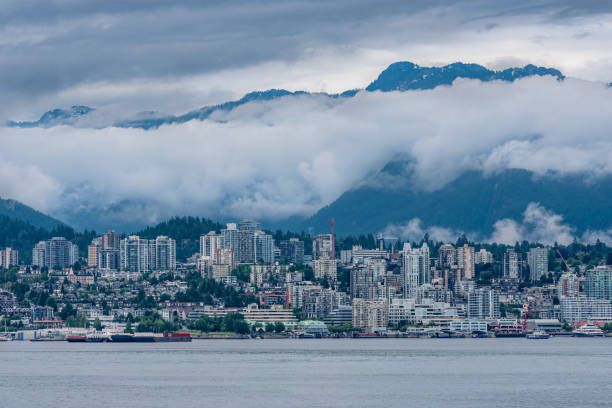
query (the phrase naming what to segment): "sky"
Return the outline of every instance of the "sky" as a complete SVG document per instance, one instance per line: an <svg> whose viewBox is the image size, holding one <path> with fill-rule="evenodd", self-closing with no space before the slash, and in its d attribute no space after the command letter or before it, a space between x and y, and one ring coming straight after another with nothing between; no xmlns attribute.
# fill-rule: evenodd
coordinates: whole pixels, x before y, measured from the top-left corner
<svg viewBox="0 0 612 408"><path fill-rule="evenodd" d="M277 101L248 104L204 122L195 121L151 130L63 126L46 129L0 128L0 196L15 199L66 220L68 210L85 213L103 208L117 219L152 223L171 215L194 214L217 218L248 216L275 219L312 214L400 154L415 158L417 182L421 188L439 188L468 169L492 172L506 168L524 168L538 173L587 171L595 175L612 173L612 97L606 84L612 81L612 3L601 1L291 1L119 1L53 0L46 1L8 0L0 13L0 120L37 120L44 111L79 104L91 106L101 115L117 119L148 111L178 114L207 105L239 98L248 91L278 88L316 92L335 92L364 87L390 64L399 60L438 66L458 61L478 63L495 70L530 63L559 69L569 78L562 83L550 78L528 78L511 84L458 80L451 86L428 91L361 93L345 102L318 96L287 97ZM500 224L500 232L528 234L518 223L512 231ZM550 216L545 210L525 209L526 213Z"/></svg>

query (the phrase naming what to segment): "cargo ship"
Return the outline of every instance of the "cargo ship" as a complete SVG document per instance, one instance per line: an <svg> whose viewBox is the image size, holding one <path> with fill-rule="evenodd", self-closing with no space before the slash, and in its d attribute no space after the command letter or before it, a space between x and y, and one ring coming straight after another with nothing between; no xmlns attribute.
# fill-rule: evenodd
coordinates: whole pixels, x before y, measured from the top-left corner
<svg viewBox="0 0 612 408"><path fill-rule="evenodd" d="M85 335L75 335L73 336L67 336L66 339L67 342L86 342L87 338Z"/></svg>
<svg viewBox="0 0 612 408"><path fill-rule="evenodd" d="M126 343L140 343L163 342L188 342L192 341L191 335L188 333L166 333L162 335L158 335L150 333L127 334L123 333L124 334L113 334L109 337L111 342Z"/></svg>

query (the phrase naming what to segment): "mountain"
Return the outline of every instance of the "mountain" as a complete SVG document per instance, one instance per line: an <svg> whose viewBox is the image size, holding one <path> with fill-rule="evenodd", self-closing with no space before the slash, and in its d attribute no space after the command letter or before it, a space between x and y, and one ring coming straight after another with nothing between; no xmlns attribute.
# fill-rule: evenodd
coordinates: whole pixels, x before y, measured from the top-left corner
<svg viewBox="0 0 612 408"><path fill-rule="evenodd" d="M366 91L380 91L384 92L423 89L431 89L443 85L451 85L453 81L459 78L477 79L483 82L497 80L512 82L520 78L532 76L543 76L548 75L556 77L560 80L565 79L560 71L550 68L538 67L530 64L522 68L511 68L501 71L494 71L477 64L456 63L440 67L421 67L410 62L398 62L392 64L379 75L377 79L366 87Z"/></svg>
<svg viewBox="0 0 612 408"><path fill-rule="evenodd" d="M329 230L328 219L335 218L338 235L355 234L370 231L377 232L392 224L402 224L414 218L419 218L425 227L439 226L469 233L477 233L487 237L492 231L494 223L504 217L520 221L529 202L535 202L555 213L563 216L563 222L576 228L579 235L586 230L605 230L612 227L612 175L588 181L587 175L550 175L539 177L525 170L511 169L488 175L475 171L466 172L439 190L429 192L416 189L412 185L399 183L394 188L387 185L383 188L365 184L344 193L337 200L294 228L322 232ZM390 164L382 172L392 173L396 170Z"/></svg>
<svg viewBox="0 0 612 408"><path fill-rule="evenodd" d="M381 73L378 77L364 89L369 92L378 91L386 92L425 89L432 89L439 86L451 85L455 79L462 78L475 79L483 81L501 80L511 82L524 77L550 75L561 80L565 78L561 72L555 69L528 65L521 68L511 68L501 71L490 70L478 64L455 63L441 67L422 67L410 62L397 62L392 64ZM149 129L168 124L183 123L192 120L206 120L214 113L220 111L230 111L249 102L273 100L288 96L303 95L320 95L332 98L350 98L359 93L359 89L348 90L338 94L312 93L301 91L294 92L282 89L272 89L265 91L258 91L249 93L237 100L200 108L181 115L159 115L154 112L147 112L135 118L116 122L108 125L119 127ZM38 121L28 122L8 122L8 126L29 128L30 127L47 127L73 124L95 110L86 106L74 106L68 110L56 109L46 112Z"/></svg>
<svg viewBox="0 0 612 408"><path fill-rule="evenodd" d="M40 127L46 128L61 125L72 125L80 118L94 111L94 109L87 106L75 105L68 109L54 109L46 112L36 121L27 121L21 122L9 121L6 126L13 127L29 128Z"/></svg>
<svg viewBox="0 0 612 408"><path fill-rule="evenodd" d="M25 222L35 227L40 227L49 230L60 227L65 226L65 224L58 220L40 212L30 207L15 200L9 199L2 199L0 196L0 215L13 219Z"/></svg>

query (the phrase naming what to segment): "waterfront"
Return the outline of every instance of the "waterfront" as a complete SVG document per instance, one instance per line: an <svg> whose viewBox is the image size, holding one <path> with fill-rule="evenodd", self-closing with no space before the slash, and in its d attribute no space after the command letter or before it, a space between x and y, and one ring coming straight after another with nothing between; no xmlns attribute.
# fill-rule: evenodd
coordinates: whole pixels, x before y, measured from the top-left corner
<svg viewBox="0 0 612 408"><path fill-rule="evenodd" d="M400 339L248 340L210 340L187 343L115 344L72 344L64 342L7 342L0 344L0 398L3 407L152 407L185 406L261 407L376 407L380 406L453 407L609 407L609 385L612 378L612 338L556 338L540 341L530 341L523 338L503 339Z"/></svg>

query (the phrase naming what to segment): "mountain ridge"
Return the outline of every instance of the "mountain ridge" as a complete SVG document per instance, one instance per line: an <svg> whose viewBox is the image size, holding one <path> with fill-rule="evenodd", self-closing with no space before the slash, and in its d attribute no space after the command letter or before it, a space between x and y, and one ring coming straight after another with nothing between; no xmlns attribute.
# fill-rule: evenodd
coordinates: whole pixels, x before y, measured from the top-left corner
<svg viewBox="0 0 612 408"><path fill-rule="evenodd" d="M476 79L485 82L496 80L511 82L524 77L550 75L562 81L565 77L561 72L553 68L541 67L530 64L520 67L509 68L501 71L491 70L481 65L457 62L440 67L422 67L409 61L399 61L391 64L380 73L378 77L363 89L354 89L335 94L321 92L291 91L284 89L273 89L249 92L240 99L202 107L183 114L155 116L155 112L144 118L126 119L111 123L110 126L128 128L153 129L163 125L187 122L191 120L206 120L216 111L230 111L244 104L255 101L267 101L281 98L286 96L307 95L321 95L333 98L351 98L361 91L371 92L378 91L384 92L433 89L439 86L449 86L458 78ZM21 122L13 121L7 122L7 126L24 128L41 127L45 128L60 125L72 125L96 109L82 105L75 105L68 109L55 109L45 112L38 121Z"/></svg>

